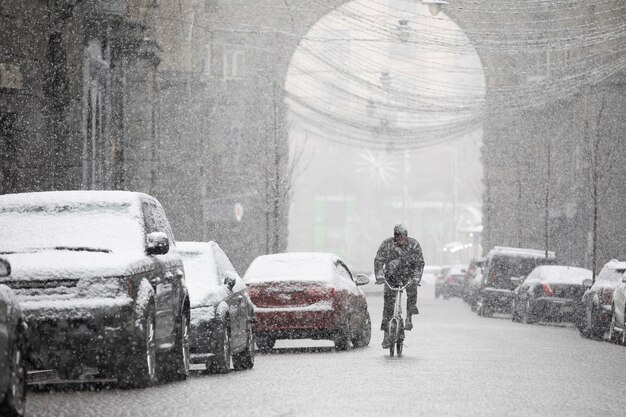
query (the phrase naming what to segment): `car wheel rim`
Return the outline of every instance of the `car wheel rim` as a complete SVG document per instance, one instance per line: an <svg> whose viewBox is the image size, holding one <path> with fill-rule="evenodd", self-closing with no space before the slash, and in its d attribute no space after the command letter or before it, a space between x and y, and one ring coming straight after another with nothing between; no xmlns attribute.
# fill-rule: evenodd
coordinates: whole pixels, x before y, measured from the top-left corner
<svg viewBox="0 0 626 417"><path fill-rule="evenodd" d="M189 324L186 316L183 316L183 323L182 332L183 332L182 339L182 349L183 365L185 373L188 373L189 369L189 353L190 349L189 334Z"/></svg>
<svg viewBox="0 0 626 417"><path fill-rule="evenodd" d="M13 359L11 379L11 395L12 393L15 408L18 412L18 414L23 414L25 405L24 397L23 382L25 374L25 370L23 364L22 355L20 350L16 349Z"/></svg>
<svg viewBox="0 0 626 417"><path fill-rule="evenodd" d="M147 323L146 351L146 357L147 371L149 379L153 379L155 374L155 364L156 358L154 334L154 324L152 318L153 317L149 317Z"/></svg>

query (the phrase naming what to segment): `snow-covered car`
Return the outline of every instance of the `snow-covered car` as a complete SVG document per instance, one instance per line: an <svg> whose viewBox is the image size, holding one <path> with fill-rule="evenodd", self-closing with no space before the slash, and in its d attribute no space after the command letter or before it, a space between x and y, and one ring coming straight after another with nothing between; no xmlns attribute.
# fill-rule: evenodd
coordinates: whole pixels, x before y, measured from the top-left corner
<svg viewBox="0 0 626 417"><path fill-rule="evenodd" d="M444 279L436 281L440 284L436 289L437 295L441 295L445 299L452 297L461 297L463 293L466 270L466 265L459 264L444 269L442 273Z"/></svg>
<svg viewBox="0 0 626 417"><path fill-rule="evenodd" d="M445 266L441 268L440 269L435 280L435 293L434 291L435 298L439 298L442 294L441 290L443 285L447 278L447 275L451 267L449 266Z"/></svg>
<svg viewBox="0 0 626 417"><path fill-rule="evenodd" d="M348 349L351 342L354 347L363 347L369 344L371 336L371 321L365 296L358 286L367 284L370 280L364 275L358 275L354 277L343 261L333 254L319 253L286 253L260 256L253 261L244 275L244 280L247 285L250 297L255 307L256 323L256 344L261 349L271 349L277 339L326 339L334 341L336 348L342 350Z"/></svg>
<svg viewBox="0 0 626 417"><path fill-rule="evenodd" d="M141 386L150 385L157 377L163 381L187 378L189 366L189 304L182 260L176 249L173 235L164 210L156 199L144 194L119 191L62 191L5 195L0 196L0 228L3 232L0 251L12 264L12 276L2 281L15 291L28 326L28 341L31 347L31 370L56 369L62 379L76 379L87 368L97 368L101 376L117 377L123 385Z"/></svg>
<svg viewBox="0 0 626 417"><path fill-rule="evenodd" d="M617 342L623 345L626 345L626 274L622 274L613 293L611 322L609 328L609 340Z"/></svg>
<svg viewBox="0 0 626 417"><path fill-rule="evenodd" d="M487 254L483 271L483 279L475 309L480 316L488 316L495 312L511 313L514 291L518 286L520 282L514 282L512 278L519 278L528 276L534 268L540 265L555 264L555 252L547 251L547 257L545 251L522 248L500 247L495 247Z"/></svg>
<svg viewBox="0 0 626 417"><path fill-rule="evenodd" d="M0 416L13 417L23 416L25 410L26 388L26 325L16 297L10 288L5 285L0 284ZM0 279L10 275L10 263L0 258Z"/></svg>
<svg viewBox="0 0 626 417"><path fill-rule="evenodd" d="M475 300L471 299L473 290L472 286L477 273L482 267L484 263L484 259L475 260L477 259L471 261L466 270L465 276L463 282L462 297L464 301L471 305Z"/></svg>
<svg viewBox="0 0 626 417"><path fill-rule="evenodd" d="M422 285L435 285L436 279L441 273L441 267L437 266L425 265L423 272L421 282Z"/></svg>
<svg viewBox="0 0 626 417"><path fill-rule="evenodd" d="M543 265L535 268L515 290L512 309L512 320L528 323L550 320L559 321L569 321L574 322L579 318L582 296L586 288L583 282L593 274L589 269L558 265Z"/></svg>
<svg viewBox="0 0 626 417"><path fill-rule="evenodd" d="M626 263L613 259L605 264L598 275L595 281L585 292L582 299L583 307L583 312L579 329L580 333L585 337L600 338L608 331L612 318L612 310L613 294L615 289L626 270Z"/></svg>
<svg viewBox="0 0 626 417"><path fill-rule="evenodd" d="M191 311L190 358L191 363L205 364L208 372L215 373L228 373L232 364L235 370L249 369L254 366L255 353L254 328L254 308L248 296L246 286L219 245L214 242L178 242L177 247L183 258L189 295Z"/></svg>
<svg viewBox="0 0 626 417"><path fill-rule="evenodd" d="M472 311L476 311L476 305L478 300L480 289L482 285L483 278L482 269L481 267L477 267L473 272L473 276L469 283L468 288L467 302L470 306Z"/></svg>

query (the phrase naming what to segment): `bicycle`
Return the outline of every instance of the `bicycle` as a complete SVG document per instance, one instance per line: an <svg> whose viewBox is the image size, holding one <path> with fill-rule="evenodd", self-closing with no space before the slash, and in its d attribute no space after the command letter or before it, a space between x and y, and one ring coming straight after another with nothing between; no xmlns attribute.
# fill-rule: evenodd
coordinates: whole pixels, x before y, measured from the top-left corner
<svg viewBox="0 0 626 417"><path fill-rule="evenodd" d="M402 315L402 307L401 303L402 297L402 293L411 283L411 281L402 287L392 287L386 279L384 282L390 290L396 292L396 298L394 304L394 312L388 324L388 332L390 339L390 357L394 357L396 351L398 357L402 357L403 343L405 337L404 328L405 324Z"/></svg>

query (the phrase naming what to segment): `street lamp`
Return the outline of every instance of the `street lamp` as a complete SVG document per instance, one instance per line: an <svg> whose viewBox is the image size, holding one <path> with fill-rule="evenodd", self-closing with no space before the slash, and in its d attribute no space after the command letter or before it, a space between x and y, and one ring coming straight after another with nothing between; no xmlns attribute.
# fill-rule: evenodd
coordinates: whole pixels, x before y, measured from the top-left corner
<svg viewBox="0 0 626 417"><path fill-rule="evenodd" d="M422 4L427 5L432 16L436 16L441 10L443 7L449 4L447 1L443 0L422 0Z"/></svg>

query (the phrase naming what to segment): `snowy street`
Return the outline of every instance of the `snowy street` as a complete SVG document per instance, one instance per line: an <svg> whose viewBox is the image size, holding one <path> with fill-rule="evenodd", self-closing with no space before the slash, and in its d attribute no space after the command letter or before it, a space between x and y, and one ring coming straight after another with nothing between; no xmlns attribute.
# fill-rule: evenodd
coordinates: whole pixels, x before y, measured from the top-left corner
<svg viewBox="0 0 626 417"><path fill-rule="evenodd" d="M301 341L295 342L279 341L271 354L258 354L254 369L225 375L203 375L195 372L187 381L138 390L120 390L116 388L97 390L93 387L66 391L31 391L27 398L27 415L35 417L52 416L82 417L97 416L353 416L408 415L439 416L562 416L621 415L626 371L624 348L610 343L583 339L572 325L530 325L513 323L508 316L481 319L459 299L443 300L433 298L432 287L422 287L419 297L420 314L415 321L415 329L407 334L404 357L391 359L380 347L382 334L379 330L383 297L369 293L368 301L375 331L369 348L335 352L330 342ZM312 351L303 348L311 346L321 347Z"/></svg>

